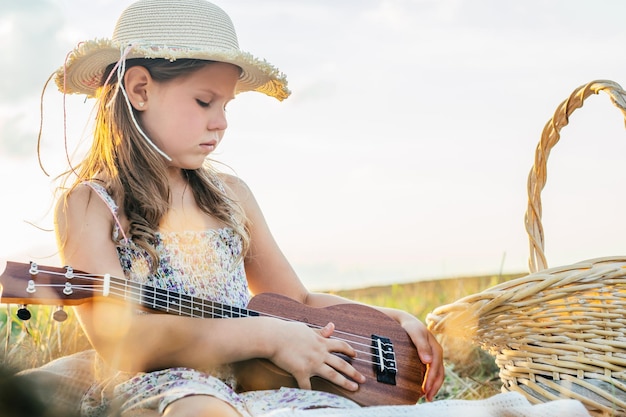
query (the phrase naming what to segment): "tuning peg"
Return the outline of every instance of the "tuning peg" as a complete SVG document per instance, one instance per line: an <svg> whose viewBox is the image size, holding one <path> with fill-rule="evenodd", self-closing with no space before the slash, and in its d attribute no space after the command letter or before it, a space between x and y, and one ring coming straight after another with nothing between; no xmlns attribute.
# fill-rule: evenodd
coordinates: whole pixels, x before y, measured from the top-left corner
<svg viewBox="0 0 626 417"><path fill-rule="evenodd" d="M17 315L19 319L26 321L30 319L31 318L31 314L26 305L21 305L19 309L17 311Z"/></svg>
<svg viewBox="0 0 626 417"><path fill-rule="evenodd" d="M63 306L58 306L54 312L52 317L55 321L59 322L63 322L68 318L68 314L64 311Z"/></svg>
<svg viewBox="0 0 626 417"><path fill-rule="evenodd" d="M66 271L65 274L65 278L70 279L72 279L74 276L74 272L72 267L70 266L65 266Z"/></svg>

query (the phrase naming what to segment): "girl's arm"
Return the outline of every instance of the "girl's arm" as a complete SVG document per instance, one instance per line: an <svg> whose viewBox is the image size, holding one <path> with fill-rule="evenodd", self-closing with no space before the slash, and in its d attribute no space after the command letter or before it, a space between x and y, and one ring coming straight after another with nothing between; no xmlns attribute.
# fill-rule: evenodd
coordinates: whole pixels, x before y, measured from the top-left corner
<svg viewBox="0 0 626 417"><path fill-rule="evenodd" d="M276 243L265 220L261 210L252 193L244 182L237 178L227 176L226 181L244 207L247 216L250 223L251 245L249 253L246 259L246 272L251 291L256 294L268 292L281 294L312 307L325 307L336 304L353 302L344 298L328 294L312 293L306 289ZM394 309L375 307L395 320L407 331L416 347L420 358L427 366L427 372L423 387L427 399L431 401L443 383L444 375L443 357L442 348L434 337L427 329L424 324L412 315L406 312Z"/></svg>
<svg viewBox="0 0 626 417"><path fill-rule="evenodd" d="M336 368L358 380L359 376L338 358L322 366L318 361L313 364L298 362L288 352L306 347L311 356L317 357L330 350L354 355L352 348L345 343L328 339L332 328L313 331L304 325L265 317L226 319L189 318L165 314L135 314L136 306L104 298L98 298L76 308L79 320L94 348L115 368L130 371L146 371L178 366L204 369L251 358L268 358L297 377L299 383L306 388L310 374L318 374L348 389L356 389L355 384L333 374L330 370ZM123 277L115 246L111 238L113 218L106 204L88 186L78 186L68 197L66 203L62 199L55 213L56 230L62 261L78 270L96 274L109 273L114 276Z"/></svg>

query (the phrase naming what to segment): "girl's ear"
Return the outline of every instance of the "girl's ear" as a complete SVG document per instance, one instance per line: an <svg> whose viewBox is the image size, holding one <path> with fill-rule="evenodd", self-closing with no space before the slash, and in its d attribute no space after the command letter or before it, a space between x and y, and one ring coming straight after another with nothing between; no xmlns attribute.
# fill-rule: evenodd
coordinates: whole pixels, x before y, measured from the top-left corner
<svg viewBox="0 0 626 417"><path fill-rule="evenodd" d="M124 83L129 100L134 109L140 111L147 109L148 105L148 90L152 82L152 79L150 74L146 68L141 66L134 66L125 70L124 79Z"/></svg>

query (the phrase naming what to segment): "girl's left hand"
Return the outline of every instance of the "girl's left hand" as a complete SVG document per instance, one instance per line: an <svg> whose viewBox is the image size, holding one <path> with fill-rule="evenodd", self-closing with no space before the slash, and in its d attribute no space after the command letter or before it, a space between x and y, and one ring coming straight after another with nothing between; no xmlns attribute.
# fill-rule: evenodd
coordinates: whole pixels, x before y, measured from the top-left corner
<svg viewBox="0 0 626 417"><path fill-rule="evenodd" d="M435 338L422 322L412 315L403 311L394 310L390 315L396 319L409 335L417 349L420 360L427 365L427 369L424 381L422 387L427 401L432 401L434 397L442 385L444 380L445 373L443 361L443 349ZM387 310L387 314L391 313Z"/></svg>

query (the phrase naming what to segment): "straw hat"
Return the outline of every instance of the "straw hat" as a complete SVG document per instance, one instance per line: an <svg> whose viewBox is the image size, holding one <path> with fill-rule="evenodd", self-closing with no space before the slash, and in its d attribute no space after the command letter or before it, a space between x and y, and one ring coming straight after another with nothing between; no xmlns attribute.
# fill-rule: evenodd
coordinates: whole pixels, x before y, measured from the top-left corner
<svg viewBox="0 0 626 417"><path fill-rule="evenodd" d="M229 16L220 8L204 0L140 0L128 7L120 16L111 39L97 39L80 43L68 56L64 65L56 73L56 83L60 91L69 94L84 94L93 98L101 84L106 67L123 59L142 58L164 58L172 61L185 58L219 61L233 64L242 68L242 74L236 88L236 92L257 91L280 100L287 98L290 94L285 75L269 63L239 49L236 32Z"/></svg>

